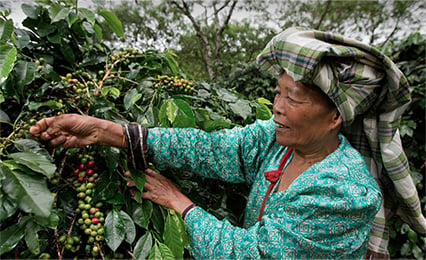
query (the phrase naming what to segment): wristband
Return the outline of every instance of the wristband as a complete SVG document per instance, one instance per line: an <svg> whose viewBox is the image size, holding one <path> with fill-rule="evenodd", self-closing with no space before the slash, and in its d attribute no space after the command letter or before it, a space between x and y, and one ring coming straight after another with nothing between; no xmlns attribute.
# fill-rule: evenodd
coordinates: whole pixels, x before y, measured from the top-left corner
<svg viewBox="0 0 426 260"><path fill-rule="evenodd" d="M198 206L197 207L194 203L190 205L186 208L185 209L182 213L182 218L185 219L188 214L195 209L199 207Z"/></svg>
<svg viewBox="0 0 426 260"><path fill-rule="evenodd" d="M125 138L127 145L128 155L128 159L132 168L137 169L144 170L148 168L148 160L147 156L148 150L146 142L148 131L148 127L142 127L139 125L123 125L123 130Z"/></svg>

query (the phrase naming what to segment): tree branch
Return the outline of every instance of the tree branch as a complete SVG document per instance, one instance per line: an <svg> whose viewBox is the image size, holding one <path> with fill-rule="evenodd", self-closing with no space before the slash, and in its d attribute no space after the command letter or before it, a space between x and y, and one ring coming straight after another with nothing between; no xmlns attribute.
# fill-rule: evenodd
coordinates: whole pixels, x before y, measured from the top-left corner
<svg viewBox="0 0 426 260"><path fill-rule="evenodd" d="M319 29L321 24L329 10L330 6L332 0L328 0L326 3L326 4L325 8L321 14L320 19L314 28L318 30Z"/></svg>

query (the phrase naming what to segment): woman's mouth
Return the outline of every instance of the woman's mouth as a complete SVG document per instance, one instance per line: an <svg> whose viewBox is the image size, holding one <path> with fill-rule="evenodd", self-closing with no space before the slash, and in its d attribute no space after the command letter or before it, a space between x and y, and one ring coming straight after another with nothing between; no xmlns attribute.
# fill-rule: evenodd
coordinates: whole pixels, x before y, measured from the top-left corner
<svg viewBox="0 0 426 260"><path fill-rule="evenodd" d="M290 128L286 126L276 122L277 126L277 128Z"/></svg>

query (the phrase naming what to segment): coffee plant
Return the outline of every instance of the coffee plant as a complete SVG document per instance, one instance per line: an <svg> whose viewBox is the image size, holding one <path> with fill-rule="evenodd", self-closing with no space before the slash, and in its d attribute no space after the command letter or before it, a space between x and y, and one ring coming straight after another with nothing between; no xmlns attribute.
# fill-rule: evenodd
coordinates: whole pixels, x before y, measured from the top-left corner
<svg viewBox="0 0 426 260"><path fill-rule="evenodd" d="M256 119L267 119L271 117L271 92L263 90L270 84L275 84L272 77L260 73L254 65L250 65L217 82L206 82L188 78L182 73L173 53L168 51L125 49L112 50L102 43L102 19L119 38L124 35L120 21L108 10L93 11L75 6L72 1L37 0L35 5L23 4L22 9L27 17L23 22L23 28L15 28L6 11L0 15L0 258L117 259L155 259L159 258L174 259L191 258L183 220L178 213L142 199L143 186L145 181L143 172L127 168L126 150L109 147L96 146L68 149L52 147L28 134L29 127L42 118L67 113L76 113L89 115L123 124L134 122L150 127L192 127L210 131L251 123ZM424 99L424 58L424 39L413 38L397 48L391 47L391 52L412 83L415 101L403 121L401 129L419 191L425 203L425 194L422 186L424 173ZM196 203L220 218L227 217L233 224L240 225L248 187L204 179L189 172L162 172ZM411 229L398 218L391 229L391 246L393 257L421 258L425 249L425 239ZM130 170L137 187L131 190L125 185L128 180L123 174ZM415 50L415 57L402 59ZM422 47L423 53L417 53Z"/></svg>
<svg viewBox="0 0 426 260"><path fill-rule="evenodd" d="M2 258L75 258L79 259L156 258L178 259L190 257L184 224L179 214L142 199L144 173L127 167L126 151L112 147L90 146L72 149L52 147L27 134L29 127L40 119L65 113L78 113L123 123L137 122L146 126L193 127L210 131L249 123L257 119L267 119L271 117L270 103L267 99L249 100L237 92L209 83L186 78L181 72L173 53L167 51L126 49L112 50L102 43L102 30L99 19L104 19L119 37L123 34L120 23L113 13L106 10L92 11L74 6L71 1L57 1L43 0L34 5L23 4L22 8L27 17L23 22L24 28L15 28L7 13L0 14L0 122L1 126L0 153L0 254ZM217 215L239 223L247 187L232 186L218 181L214 182L195 177L190 173L165 172L186 194L197 194L195 202ZM124 172L131 170L137 189L129 190ZM225 205L228 210L220 209Z"/></svg>

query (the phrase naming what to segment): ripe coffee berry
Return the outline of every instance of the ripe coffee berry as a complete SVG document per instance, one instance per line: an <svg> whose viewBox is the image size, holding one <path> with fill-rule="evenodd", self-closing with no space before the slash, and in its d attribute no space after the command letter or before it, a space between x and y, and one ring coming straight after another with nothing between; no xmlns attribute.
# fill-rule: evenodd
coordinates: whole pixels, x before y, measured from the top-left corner
<svg viewBox="0 0 426 260"><path fill-rule="evenodd" d="M95 165L95 161L90 161L86 163L86 167L89 169L92 169Z"/></svg>
<svg viewBox="0 0 426 260"><path fill-rule="evenodd" d="M83 182L84 181L84 177L81 176L76 179L80 182Z"/></svg>
<svg viewBox="0 0 426 260"><path fill-rule="evenodd" d="M99 219L95 217L95 218L92 219L92 223L95 224L99 223Z"/></svg>

